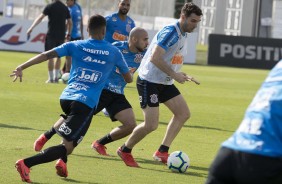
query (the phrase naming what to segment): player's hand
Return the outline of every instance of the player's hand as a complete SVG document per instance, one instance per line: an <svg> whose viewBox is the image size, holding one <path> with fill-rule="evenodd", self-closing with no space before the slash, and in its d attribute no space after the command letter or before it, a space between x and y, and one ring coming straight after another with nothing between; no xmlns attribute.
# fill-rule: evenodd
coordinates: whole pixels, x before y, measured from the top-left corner
<svg viewBox="0 0 282 184"><path fill-rule="evenodd" d="M186 75L187 79L186 81L192 82L191 81L198 85L200 85L200 82L193 77L191 76Z"/></svg>
<svg viewBox="0 0 282 184"><path fill-rule="evenodd" d="M19 78L20 78L20 82L22 82L22 76L23 76L21 67L17 67L12 73L11 75L10 73L10 77L14 77L13 82L14 82Z"/></svg>
<svg viewBox="0 0 282 184"><path fill-rule="evenodd" d="M184 84L188 79L186 74L182 72L178 72L180 73L176 73L173 77L173 79L182 84Z"/></svg>

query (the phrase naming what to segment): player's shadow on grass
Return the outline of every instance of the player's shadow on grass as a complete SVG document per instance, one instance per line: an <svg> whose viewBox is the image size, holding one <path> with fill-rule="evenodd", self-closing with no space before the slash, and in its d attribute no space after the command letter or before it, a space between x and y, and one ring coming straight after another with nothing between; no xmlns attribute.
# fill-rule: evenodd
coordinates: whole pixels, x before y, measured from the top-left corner
<svg viewBox="0 0 282 184"><path fill-rule="evenodd" d="M16 129L29 130L44 131L47 131L45 130L41 130L27 127L15 126L10 124L6 124L0 123L0 128Z"/></svg>
<svg viewBox="0 0 282 184"><path fill-rule="evenodd" d="M198 126L186 125L186 124L182 127L189 128L201 129L214 130L228 132L233 132L235 131L226 130L219 128L210 127L202 126ZM168 122L159 122L160 126L161 125L167 126ZM145 120L136 119L137 122L142 122Z"/></svg>
<svg viewBox="0 0 282 184"><path fill-rule="evenodd" d="M96 182L95 183L87 181L88 182L84 181L86 182L82 181L80 181L68 178L61 178L62 181L63 179L62 183L75 183L90 184L100 184ZM34 184L49 184L49 183L35 182L31 182ZM66 182L63 182L64 181Z"/></svg>
<svg viewBox="0 0 282 184"><path fill-rule="evenodd" d="M167 166L159 162L152 160L144 159L140 158L136 158L136 160L139 164L141 167L138 169L144 169L159 172L163 172L168 173L177 174L179 173L174 173L172 172L168 169L163 169L163 167L160 169L147 168L146 165L150 164L151 165L156 165L165 166L165 167ZM207 176L207 174L205 174L192 171L194 170L199 171L203 171L208 172L208 168L193 166L191 166L188 168L188 172L184 173L180 173L178 174L183 174L193 176L206 178ZM108 156L97 156L93 155L93 156L77 154L72 154L72 156L85 157L99 159L106 160L117 161L123 163L123 162L119 157L114 155Z"/></svg>

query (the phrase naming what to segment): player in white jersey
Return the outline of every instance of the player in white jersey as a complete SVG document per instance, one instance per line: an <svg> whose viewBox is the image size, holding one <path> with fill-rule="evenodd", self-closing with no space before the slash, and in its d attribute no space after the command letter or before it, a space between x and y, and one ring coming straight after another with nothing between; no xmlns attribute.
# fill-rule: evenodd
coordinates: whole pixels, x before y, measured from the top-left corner
<svg viewBox="0 0 282 184"><path fill-rule="evenodd" d="M245 116L239 127L231 137L222 144L222 146L210 168L208 177L206 184L278 184L282 184L282 59L271 71L252 101L245 113Z"/></svg>
<svg viewBox="0 0 282 184"><path fill-rule="evenodd" d="M159 103L163 103L172 111L173 116L167 128L167 130L161 145L159 149L153 154L153 158L166 164L168 156L168 151L171 144L184 124L190 118L190 111L183 97L173 83L175 79L179 83L183 84L187 81L192 81L195 79L180 71L183 64L183 49L185 39L188 33L193 31L201 20L202 12L199 7L192 3L186 3L182 8L179 20L175 24L166 26L155 35L143 59L139 68L139 76L137 80L137 87L141 106L144 116L144 122L138 125L122 147L117 150L118 155L120 156L127 166L138 167L138 165L131 154L132 148L148 134L157 129L159 121Z"/></svg>

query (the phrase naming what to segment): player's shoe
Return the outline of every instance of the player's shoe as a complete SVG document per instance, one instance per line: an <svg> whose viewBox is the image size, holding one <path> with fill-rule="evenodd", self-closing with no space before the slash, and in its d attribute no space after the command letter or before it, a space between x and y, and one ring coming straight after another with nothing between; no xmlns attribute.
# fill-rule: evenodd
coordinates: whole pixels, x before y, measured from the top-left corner
<svg viewBox="0 0 282 184"><path fill-rule="evenodd" d="M102 111L106 117L109 117L110 116L107 110L106 109L105 107Z"/></svg>
<svg viewBox="0 0 282 184"><path fill-rule="evenodd" d="M117 153L127 166L134 167L139 167L138 163L135 161L131 153L122 152L121 148L119 147L117 151Z"/></svg>
<svg viewBox="0 0 282 184"><path fill-rule="evenodd" d="M156 160L165 164L167 164L167 160L169 156L168 152L159 152L158 150L153 154L153 158Z"/></svg>
<svg viewBox="0 0 282 184"><path fill-rule="evenodd" d="M31 181L29 176L30 170L24 163L23 159L19 160L18 160L15 165L16 168L21 177L22 181L29 183L33 182Z"/></svg>
<svg viewBox="0 0 282 184"><path fill-rule="evenodd" d="M91 146L93 149L97 151L100 155L108 156L110 155L106 153L106 148L107 150L106 146L103 145L99 143L98 142L97 140L93 142Z"/></svg>
<svg viewBox="0 0 282 184"><path fill-rule="evenodd" d="M41 134L38 139L34 142L34 150L36 151L40 151L48 140L44 134Z"/></svg>
<svg viewBox="0 0 282 184"><path fill-rule="evenodd" d="M61 159L59 159L56 163L55 167L57 171L56 170L57 175L61 176L59 177L65 177L65 179L68 175L67 166L65 162Z"/></svg>

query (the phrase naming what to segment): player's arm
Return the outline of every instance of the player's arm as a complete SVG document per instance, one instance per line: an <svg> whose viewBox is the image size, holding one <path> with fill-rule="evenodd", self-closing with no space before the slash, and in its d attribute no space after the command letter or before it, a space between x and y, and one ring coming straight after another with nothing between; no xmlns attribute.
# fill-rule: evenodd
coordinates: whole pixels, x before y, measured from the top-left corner
<svg viewBox="0 0 282 184"><path fill-rule="evenodd" d="M183 73L176 73L163 59L164 55L166 51L161 47L157 45L154 48L153 53L150 60L152 63L162 71L173 78L175 80L180 83L183 83L188 80L187 79L186 75Z"/></svg>
<svg viewBox="0 0 282 184"><path fill-rule="evenodd" d="M133 76L131 72L126 72L128 73L122 74L122 75L125 81L125 82L129 83L133 82Z"/></svg>
<svg viewBox="0 0 282 184"><path fill-rule="evenodd" d="M67 29L66 39L69 40L70 40L71 33L73 25L71 18L68 18L67 21L66 25Z"/></svg>
<svg viewBox="0 0 282 184"><path fill-rule="evenodd" d="M18 79L16 78L20 78L20 82L22 82L22 78L23 74L22 71L27 68L33 65L38 64L49 59L54 58L59 56L55 50L50 50L39 54L25 62L26 63L21 64L18 66L16 68L10 75L10 77L14 77L13 82L14 82Z"/></svg>
<svg viewBox="0 0 282 184"><path fill-rule="evenodd" d="M42 21L45 16L42 12L34 21L30 27L27 31L27 35L31 35L30 34L35 26L36 26Z"/></svg>

